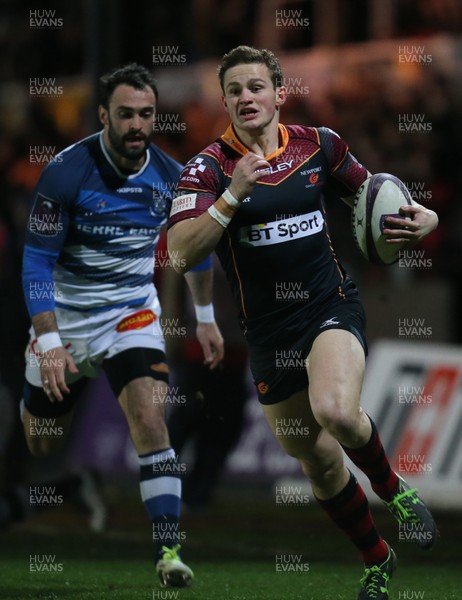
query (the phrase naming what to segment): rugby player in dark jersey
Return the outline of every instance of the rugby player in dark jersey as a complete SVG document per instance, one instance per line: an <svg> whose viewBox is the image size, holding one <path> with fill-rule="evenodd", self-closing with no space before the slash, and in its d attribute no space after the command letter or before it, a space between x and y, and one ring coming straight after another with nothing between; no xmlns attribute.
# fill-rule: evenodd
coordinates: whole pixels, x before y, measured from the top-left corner
<svg viewBox="0 0 462 600"><path fill-rule="evenodd" d="M388 582L396 564L396 555L376 530L365 494L352 473L344 466L344 451L369 478L373 489L401 523L418 529L417 541L422 548L431 547L437 534L434 520L415 490L392 471L374 424L360 407L360 395L365 365L364 312L355 286L339 262L330 242L323 202L323 191L328 184L351 206L356 191L370 173L349 153L346 143L330 129L280 125L278 116L286 97L280 65L272 52L241 46L225 55L219 71L224 106L232 122L224 134L187 164L178 183L183 194L174 200L170 215L168 241L169 250L185 260L185 271L216 250L233 290L244 333L249 343L251 367L264 413L281 446L299 461L321 506L358 548L365 564L358 600L388 600ZM402 208L402 217L389 218L385 232L391 244L404 240L414 244L434 229L438 221L436 214L417 204ZM296 427L307 434L297 435L290 431Z"/></svg>

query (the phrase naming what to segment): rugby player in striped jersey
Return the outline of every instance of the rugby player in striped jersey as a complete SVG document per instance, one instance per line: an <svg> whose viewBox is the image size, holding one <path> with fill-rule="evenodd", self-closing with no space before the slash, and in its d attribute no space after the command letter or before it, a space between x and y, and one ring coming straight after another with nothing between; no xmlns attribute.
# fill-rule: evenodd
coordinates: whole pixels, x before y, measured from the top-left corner
<svg viewBox="0 0 462 600"><path fill-rule="evenodd" d="M25 297L32 321L30 342L28 347L22 415L27 442L32 453L40 456L55 450L63 440L70 424L74 405L90 378L104 371L126 417L134 445L139 457L141 495L151 521L156 549L156 567L162 585L182 587L192 583L193 571L179 558L179 541L185 537L179 527L181 493L180 466L170 443L164 419L164 403L168 388L168 375L159 301L153 283L155 250L161 229L166 223L181 166L151 141L158 97L156 83L149 71L140 65L130 64L101 77L99 116L103 130L65 149L42 172L31 202L23 263L23 281ZM223 341L214 320L211 302L212 277L211 262L206 258L187 278L199 316L198 333L208 366L215 368L223 356ZM37 418L54 425L53 430L37 432Z"/></svg>

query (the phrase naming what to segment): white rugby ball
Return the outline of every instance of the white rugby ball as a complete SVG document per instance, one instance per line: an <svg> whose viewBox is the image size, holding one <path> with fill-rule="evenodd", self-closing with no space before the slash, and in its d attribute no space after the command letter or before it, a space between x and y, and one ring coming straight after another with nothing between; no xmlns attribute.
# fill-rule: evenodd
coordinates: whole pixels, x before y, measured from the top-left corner
<svg viewBox="0 0 462 600"><path fill-rule="evenodd" d="M383 231L387 227L384 221L389 216L403 217L399 213L399 207L412 204L411 194L402 181L393 175L386 173L378 173L368 178L357 191L352 212L352 229L354 238L360 251L367 260L377 264L388 265L398 261L399 253L407 243L393 244L386 243Z"/></svg>

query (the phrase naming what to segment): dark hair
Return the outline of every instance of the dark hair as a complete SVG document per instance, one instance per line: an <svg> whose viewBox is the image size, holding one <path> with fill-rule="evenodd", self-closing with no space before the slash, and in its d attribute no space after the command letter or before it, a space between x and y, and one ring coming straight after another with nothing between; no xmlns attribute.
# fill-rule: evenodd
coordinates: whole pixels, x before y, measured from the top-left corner
<svg viewBox="0 0 462 600"><path fill-rule="evenodd" d="M139 90L149 87L153 90L157 102L158 99L158 91L155 78L145 67L136 63L132 63L119 67L102 76L99 81L99 88L100 104L108 109L110 99L115 89L120 85L127 85Z"/></svg>
<svg viewBox="0 0 462 600"><path fill-rule="evenodd" d="M258 49L248 46L242 45L233 49L224 55L221 64L218 68L218 75L222 90L224 90L223 84L226 71L231 68L240 64L247 64L256 63L265 64L269 70L271 78L274 88L279 87L282 83L283 77L281 68L279 62L274 53L266 49Z"/></svg>

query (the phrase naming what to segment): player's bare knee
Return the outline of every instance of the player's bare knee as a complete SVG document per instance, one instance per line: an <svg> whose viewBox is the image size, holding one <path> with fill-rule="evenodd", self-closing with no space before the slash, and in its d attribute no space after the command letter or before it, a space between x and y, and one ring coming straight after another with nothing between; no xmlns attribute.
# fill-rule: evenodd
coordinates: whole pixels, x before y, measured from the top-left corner
<svg viewBox="0 0 462 600"><path fill-rule="evenodd" d="M339 395L339 396L319 402L313 411L316 419L320 426L328 431L334 438L339 439L352 435L358 429L359 419L359 409L352 406L350 401L347 401Z"/></svg>
<svg viewBox="0 0 462 600"><path fill-rule="evenodd" d="M300 462L301 467L304 473L312 483L320 487L323 487L330 482L337 480L341 474L343 467L343 460L336 456L329 459L321 461L316 461L301 459Z"/></svg>
<svg viewBox="0 0 462 600"><path fill-rule="evenodd" d="M148 410L141 410L133 414L130 420L130 427L132 431L133 439L137 441L143 446L151 446L156 447L163 444L162 440L168 439L168 434L164 418L161 413Z"/></svg>
<svg viewBox="0 0 462 600"><path fill-rule="evenodd" d="M145 407L142 407L133 414L132 421L134 426L140 431L157 431L165 426L165 422L163 413L159 411L155 411L150 408Z"/></svg>
<svg viewBox="0 0 462 600"><path fill-rule="evenodd" d="M337 415L329 422L325 424L325 428L333 437L341 442L346 439L350 439L354 435L357 430L358 419L356 415L348 413Z"/></svg>

